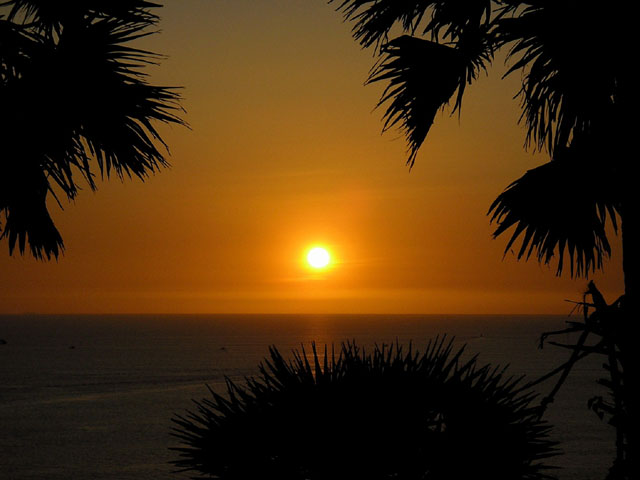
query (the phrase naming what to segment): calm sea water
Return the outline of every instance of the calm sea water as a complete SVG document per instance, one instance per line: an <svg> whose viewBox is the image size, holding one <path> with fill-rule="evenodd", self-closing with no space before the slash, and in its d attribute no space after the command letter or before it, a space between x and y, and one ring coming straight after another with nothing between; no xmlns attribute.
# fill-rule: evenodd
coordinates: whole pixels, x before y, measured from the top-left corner
<svg viewBox="0 0 640 480"><path fill-rule="evenodd" d="M400 341L422 347L437 334L455 335L457 344L466 343L469 353L479 353L480 363L509 364L511 374L538 377L566 358L567 352L553 347L537 350L537 340L541 332L563 328L566 316L506 316L309 315L35 316L0 316L0 338L8 342L0 347L0 477L12 480L43 479L133 479L137 480L184 479L186 475L173 473L169 463L176 455L168 449L177 443L170 435L172 416L191 407L191 400L208 397L206 384L223 392L223 376L239 379L256 374L258 364L268 353L268 345L275 345L285 353L311 342L335 344L354 339L362 346ZM555 460L560 480L602 480L613 457L613 436L611 430L586 408L587 400L595 394L604 394L594 382L602 374L600 358L580 363L550 409L547 419L554 424L554 439L559 440L565 454ZM545 394L552 385L541 385L540 392Z"/></svg>

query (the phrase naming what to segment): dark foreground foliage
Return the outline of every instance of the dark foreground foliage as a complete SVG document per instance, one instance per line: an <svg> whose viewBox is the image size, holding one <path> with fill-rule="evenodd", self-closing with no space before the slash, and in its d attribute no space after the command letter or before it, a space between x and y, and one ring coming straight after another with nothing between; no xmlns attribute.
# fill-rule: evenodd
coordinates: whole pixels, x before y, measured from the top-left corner
<svg viewBox="0 0 640 480"><path fill-rule="evenodd" d="M569 321L566 329L544 333L540 340L540 349L548 338L571 333L581 333L576 343L563 343L549 340L549 344L570 350L571 354L568 360L549 373L529 384L531 387L557 375L559 376L551 392L541 400L542 411L552 402L577 362L592 354L601 355L604 360L603 366L607 376L597 382L608 390L608 397L594 396L588 402L589 408L615 428L616 436L616 455L606 480L629 480L637 478L633 455L630 450L630 442L638 428L637 421L634 417L633 405L638 405L638 390L633 388L633 364L637 363L635 358L627 353L634 350L631 345L635 340L635 336L629 335L625 324L624 307L625 295L619 298L611 304L607 304L604 296L591 281L582 301L577 303L583 314L583 321ZM593 301L586 301L589 295Z"/></svg>
<svg viewBox="0 0 640 480"><path fill-rule="evenodd" d="M370 354L353 343L343 344L339 355L332 351L319 356L314 345L312 354L297 350L288 362L276 348L270 348L270 357L261 364L259 377L247 379L243 387L227 379L227 396L211 392L212 398L196 402L196 410L173 419L177 426L173 432L182 442L175 465L182 470L193 471L197 478L240 479L445 479L484 478L512 480L552 478L542 461L556 454L555 446L548 438L549 426L539 419L539 410L530 404L535 395L520 388L520 380L505 376L504 369L477 365L476 358L462 361L463 349L454 352L451 341L437 340L429 343L424 354L397 345L377 347Z"/></svg>
<svg viewBox="0 0 640 480"><path fill-rule="evenodd" d="M494 236L509 235L505 254L513 247L519 259L535 258L545 264L557 263L558 275L568 266L572 276L586 276L603 266L603 259L610 256L608 223L617 233L616 215L633 230L638 229L636 168L626 152L633 151L636 96L634 92L635 76L631 67L635 60L634 15L625 15L628 2L617 0L606 3L594 1L464 0L329 0L352 25L353 38L364 48L372 48L376 61L367 82L386 85L377 107L383 108L384 131L398 126L408 143L408 164L412 166L438 114L449 106L452 113L461 111L464 94L484 73L489 73L496 59L506 59L507 76L520 75L522 88L516 94L522 104L520 121L526 128L526 145L549 155L549 162L531 170L514 182L495 200L489 212L498 225ZM488 120L495 114L490 107L485 113ZM638 271L637 259L629 268Z"/></svg>
<svg viewBox="0 0 640 480"><path fill-rule="evenodd" d="M637 16L631 13L629 1L563 0L330 0L353 26L353 37L364 47L373 47L377 61L367 82L383 82L386 86L378 106L385 106L384 129L399 127L408 141L408 165L412 165L438 113L451 103L453 112L460 112L464 91L499 58L506 59L507 75L520 74L521 123L526 127L526 145L547 153L550 161L526 172L494 200L488 212L497 224L494 237L509 235L504 254L513 252L518 259L536 259L543 264L557 263L556 274L568 271L572 277L587 277L602 266L612 251L610 233L621 234L624 296L608 306L592 283L587 293L592 296L594 313L566 330L583 334L577 344L563 346L574 351L569 362L549 374L561 373L556 392L577 359L587 353L605 354L607 378L602 383L611 389L612 401L594 399L590 405L601 415L608 416L616 431L616 461L609 478L640 479L640 413L640 374L638 370L637 320L640 315L640 219L636 157L627 153L635 150L638 99L634 66L637 56ZM583 344L588 335L600 337L596 346ZM495 112L489 107L485 113L490 120Z"/></svg>
<svg viewBox="0 0 640 480"><path fill-rule="evenodd" d="M36 259L57 258L64 250L63 238L52 220L48 207L53 203L74 200L84 184L95 191L98 179L114 175L121 179L132 177L145 178L168 164L165 158L166 147L156 127L160 124L186 125L181 118L180 96L177 89L150 84L145 68L160 61L161 56L136 47L138 40L154 32L160 18L153 11L161 5L141 0L84 0L80 1L24 0L0 0L0 140L0 240L7 238L10 255L17 249L22 254L28 249Z"/></svg>

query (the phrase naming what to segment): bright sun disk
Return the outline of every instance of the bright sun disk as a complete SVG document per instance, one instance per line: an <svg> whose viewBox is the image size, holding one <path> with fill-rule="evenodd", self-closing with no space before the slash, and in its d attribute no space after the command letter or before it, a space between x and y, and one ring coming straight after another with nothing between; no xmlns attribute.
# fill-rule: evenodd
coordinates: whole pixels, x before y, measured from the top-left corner
<svg viewBox="0 0 640 480"><path fill-rule="evenodd" d="M330 255L326 249L319 247L315 247L310 250L307 255L307 260L310 266L317 269L326 267L329 263L330 259Z"/></svg>

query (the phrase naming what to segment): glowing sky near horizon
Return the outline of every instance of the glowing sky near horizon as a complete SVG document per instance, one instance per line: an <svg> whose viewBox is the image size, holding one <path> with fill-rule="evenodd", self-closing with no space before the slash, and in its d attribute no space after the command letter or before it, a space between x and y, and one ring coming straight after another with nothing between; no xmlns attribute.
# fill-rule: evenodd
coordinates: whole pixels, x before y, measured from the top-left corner
<svg viewBox="0 0 640 480"><path fill-rule="evenodd" d="M374 59L350 37L350 25L324 1L172 0L161 11L161 33L144 39L144 47L169 56L160 66L150 69L153 83L183 86L185 117L193 129L160 128L171 150L170 167L145 182L112 180L101 184L95 194L85 187L74 204L65 204L62 212L52 201L50 206L67 248L61 260L46 263L7 254L7 241L0 242L0 313L129 313L286 312L335 313L569 313L565 299L579 300L587 281L554 277L555 268L502 256L506 238L493 240L486 209L506 185L546 159L523 150L524 132L518 121L518 75L499 81L505 70L501 62L466 93L461 117L440 114L411 172L404 164L407 146L396 131L380 136L382 110L373 111L383 86L362 86ZM320 243L341 257L329 274L311 274L299 257L308 246ZM622 277L617 247L603 274L595 278L609 296L621 294Z"/></svg>

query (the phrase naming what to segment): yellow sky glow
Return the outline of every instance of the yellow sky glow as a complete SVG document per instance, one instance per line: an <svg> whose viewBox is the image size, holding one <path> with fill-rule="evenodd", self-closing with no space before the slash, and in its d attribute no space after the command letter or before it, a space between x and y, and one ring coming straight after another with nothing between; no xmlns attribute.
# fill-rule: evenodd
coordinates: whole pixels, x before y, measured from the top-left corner
<svg viewBox="0 0 640 480"><path fill-rule="evenodd" d="M555 268L517 261L512 254L502 255L506 239L493 240L487 209L498 193L527 170L547 161L544 156L523 150L525 133L519 124L518 75L500 81L505 69L499 59L490 74L466 90L460 119L446 111L437 118L411 172L405 165L407 147L397 131L380 136L382 110L372 111L384 86L362 86L374 59L351 38L349 27L327 2L295 0L213 2L198 0L169 1L161 11L160 34L143 38L142 46L169 56L160 66L148 69L155 84L183 86L185 118L193 129L158 127L171 150L171 166L143 183L136 180L102 182L95 194L85 187L73 204L49 205L67 249L60 261L46 263L7 254L7 240L0 242L0 313L280 313L568 313L571 307L564 299L580 300L587 281L554 276ZM595 278L603 292L614 299L623 290L618 241L614 243L613 260ZM325 239L332 258L328 274L300 267L300 251Z"/></svg>

